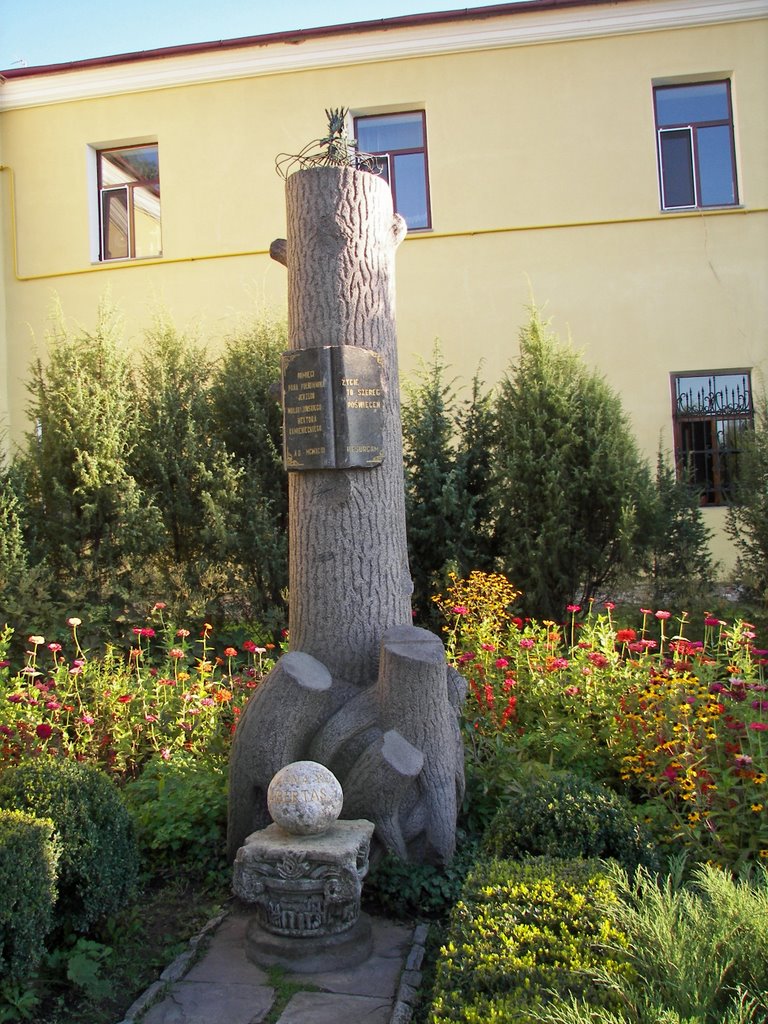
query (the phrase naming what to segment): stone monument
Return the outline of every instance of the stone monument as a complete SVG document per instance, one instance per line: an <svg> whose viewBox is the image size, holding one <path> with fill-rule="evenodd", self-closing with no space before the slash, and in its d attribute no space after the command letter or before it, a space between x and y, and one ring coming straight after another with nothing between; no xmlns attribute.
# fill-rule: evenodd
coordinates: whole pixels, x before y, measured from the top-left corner
<svg viewBox="0 0 768 1024"><path fill-rule="evenodd" d="M360 913L362 883L368 869L368 855L374 824L365 820L337 820L342 807L342 788L331 772L319 763L303 761L285 766L276 774L268 789L268 809L274 821L264 829L251 834L236 854L232 890L255 911L246 933L246 955L261 966L281 965L302 973L357 965L369 957L372 945L370 920Z"/></svg>
<svg viewBox="0 0 768 1024"><path fill-rule="evenodd" d="M447 862L454 852L457 811L464 791L463 748L457 719L466 684L447 663L441 639L412 625L405 519L403 462L395 326L394 255L407 230L401 217L393 213L390 187L380 176L362 168L344 131L342 111L330 113L330 133L315 155L304 154L286 182L287 239L272 243L272 256L288 268L289 348L283 359L284 464L289 474L289 614L290 648L255 692L240 719L231 754L228 847L232 859L250 834L270 824L267 791L274 774L293 761L312 760L328 767L344 787L343 819L370 819L375 825L374 844L411 861Z"/></svg>

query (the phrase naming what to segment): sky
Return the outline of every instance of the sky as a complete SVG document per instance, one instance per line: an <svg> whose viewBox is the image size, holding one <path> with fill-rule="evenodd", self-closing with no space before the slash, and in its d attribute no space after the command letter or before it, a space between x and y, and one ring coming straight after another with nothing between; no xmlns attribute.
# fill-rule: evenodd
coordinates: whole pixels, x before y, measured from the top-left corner
<svg viewBox="0 0 768 1024"><path fill-rule="evenodd" d="M190 43L217 41L239 37L420 13L497 5L507 0L324 0L127 0L0 0L0 69L53 64Z"/></svg>

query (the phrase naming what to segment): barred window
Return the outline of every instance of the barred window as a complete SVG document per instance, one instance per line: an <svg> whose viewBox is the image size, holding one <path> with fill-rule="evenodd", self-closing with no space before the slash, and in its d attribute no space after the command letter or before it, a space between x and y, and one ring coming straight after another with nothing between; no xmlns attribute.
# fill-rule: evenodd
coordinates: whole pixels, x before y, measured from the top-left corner
<svg viewBox="0 0 768 1024"><path fill-rule="evenodd" d="M675 460L679 479L685 479L700 492L702 505L713 506L725 504L729 501L733 482L736 475L743 431L754 426L750 370L725 370L719 371L672 374Z"/></svg>

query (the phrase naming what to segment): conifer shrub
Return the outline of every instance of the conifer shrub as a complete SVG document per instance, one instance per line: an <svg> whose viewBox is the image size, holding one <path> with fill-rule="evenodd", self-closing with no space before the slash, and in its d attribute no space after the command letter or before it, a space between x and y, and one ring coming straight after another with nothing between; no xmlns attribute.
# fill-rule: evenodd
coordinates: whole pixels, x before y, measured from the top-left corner
<svg viewBox="0 0 768 1024"><path fill-rule="evenodd" d="M567 604L574 601L584 606L589 599L628 571L640 569L648 537L648 520L654 506L650 470L641 455L618 394L568 346L561 344L535 308L520 335L520 353L497 389L495 407L497 426L494 471L498 513L496 528L497 554L506 575L522 590L526 613L535 617L562 622Z"/></svg>
<svg viewBox="0 0 768 1024"><path fill-rule="evenodd" d="M704 521L698 493L685 479L677 479L674 467L660 449L657 458L656 481L656 501L649 525L652 542L649 553L647 579L651 601L657 607L667 607L673 604L686 607L706 601L712 593L717 568L708 545L713 534Z"/></svg>
<svg viewBox="0 0 768 1024"><path fill-rule="evenodd" d="M445 941L438 958L429 1024L532 1024L540 1005L574 996L585 999L595 1006L616 1007L610 988L596 986L589 973L599 964L615 979L631 971L622 950L627 941L611 923L606 909L615 898L608 880L598 862L539 858L526 861L493 860L478 864L466 882L463 893L452 914ZM617 950L606 957L603 947L608 943Z"/></svg>
<svg viewBox="0 0 768 1024"><path fill-rule="evenodd" d="M738 580L747 595L758 600L764 607L768 607L768 396L758 406L754 431L743 433L740 438L741 451L739 456L738 475L733 488L734 503L728 509L726 529L728 534L734 542L738 553L736 571Z"/></svg>
<svg viewBox="0 0 768 1024"><path fill-rule="evenodd" d="M45 951L44 941L53 924L53 913L57 891L56 886L57 866L60 850L54 835L54 825L50 819L41 819L25 812L0 809L0 954L0 976L13 980L23 979L33 972Z"/></svg>
<svg viewBox="0 0 768 1024"><path fill-rule="evenodd" d="M150 761L139 778L128 783L123 790L125 802L134 820L144 873L155 878L172 878L183 864L184 874L202 881L226 868L226 837L227 787L226 772L222 764L176 751L169 762L158 756Z"/></svg>
<svg viewBox="0 0 768 1024"><path fill-rule="evenodd" d="M119 791L106 774L94 766L67 760L43 760L39 759L6 768L0 779L0 807L21 811L52 820L61 851L58 866L58 898L55 910L55 925L63 929L83 932L100 919L119 910L135 895L138 873L138 853L132 820Z"/></svg>
<svg viewBox="0 0 768 1024"><path fill-rule="evenodd" d="M431 361L423 364L415 379L404 384L404 398L402 407L407 525L410 567L414 585L414 606L422 621L431 626L432 610L431 595L442 587L449 566L463 575L473 569L490 568L493 559L492 548L493 523L489 480L494 422L490 399L478 376L473 380L471 398L461 401L453 381L446 378L447 367L436 343Z"/></svg>
<svg viewBox="0 0 768 1024"><path fill-rule="evenodd" d="M653 869L658 867L658 854L647 830L637 820L628 801L604 785L585 781L571 772L554 772L547 777L530 776L522 793L504 804L494 818L484 838L484 849L493 856L514 859L543 855L555 857L614 859L632 872L641 864Z"/></svg>

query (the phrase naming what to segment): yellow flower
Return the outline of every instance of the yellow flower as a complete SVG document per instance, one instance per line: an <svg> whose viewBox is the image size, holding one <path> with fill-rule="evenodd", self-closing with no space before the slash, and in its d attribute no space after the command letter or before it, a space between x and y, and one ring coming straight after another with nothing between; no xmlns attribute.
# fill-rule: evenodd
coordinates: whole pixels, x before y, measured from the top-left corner
<svg viewBox="0 0 768 1024"><path fill-rule="evenodd" d="M763 809L763 804L761 803L751 804L751 811L755 813L760 813Z"/></svg>

